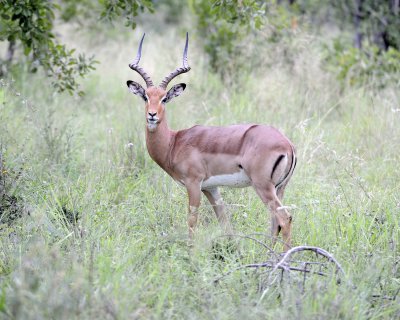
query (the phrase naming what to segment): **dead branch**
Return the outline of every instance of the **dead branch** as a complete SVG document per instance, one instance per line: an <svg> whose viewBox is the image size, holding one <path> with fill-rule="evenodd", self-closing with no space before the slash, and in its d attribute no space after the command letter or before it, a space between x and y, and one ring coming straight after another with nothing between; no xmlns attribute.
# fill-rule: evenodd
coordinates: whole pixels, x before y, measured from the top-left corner
<svg viewBox="0 0 400 320"><path fill-rule="evenodd" d="M284 264L290 256L294 253L304 251L312 251L320 255L325 257L336 265L337 269L338 270L345 274L342 267L341 266L338 261L334 258L332 254L323 249L318 247L308 246L298 246L291 249L286 252L281 260L277 263L272 271L273 272L279 269L283 268L284 270L288 269L288 266Z"/></svg>
<svg viewBox="0 0 400 320"><path fill-rule="evenodd" d="M295 253L306 251L311 251L316 253L316 254L326 258L328 262L332 262L336 268L336 274L339 270L344 275L343 269L337 260L328 252L322 248L310 246L299 246L291 249L282 255L284 256L277 262L272 260L260 263L255 263L243 265L229 270L217 278L213 280L213 283L218 283L222 279L236 271L248 268L266 268L271 270L270 276L278 269L282 271L282 276L284 272L294 271L303 273L303 288L306 278L306 274L313 274L321 276L328 276L328 274L323 272L322 267L327 267L326 263L311 261L291 261L289 258ZM250 239L265 247L274 254L276 259L279 255L261 241L250 236L236 235L229 235L245 239ZM309 268L311 265L319 266L319 270L313 270ZM301 267L290 265L290 263L301 264Z"/></svg>
<svg viewBox="0 0 400 320"><path fill-rule="evenodd" d="M218 282L225 277L233 273L233 272L248 268L269 268L271 269L275 267L273 263L271 262L265 262L263 263L257 263L249 264L237 267L230 270L225 273L219 277L213 280L214 284ZM316 274L321 276L325 276L329 275L320 271L316 271L310 270L306 268L302 268L289 266L279 266L278 268L284 271L295 271L302 272L305 274L309 273L312 274Z"/></svg>

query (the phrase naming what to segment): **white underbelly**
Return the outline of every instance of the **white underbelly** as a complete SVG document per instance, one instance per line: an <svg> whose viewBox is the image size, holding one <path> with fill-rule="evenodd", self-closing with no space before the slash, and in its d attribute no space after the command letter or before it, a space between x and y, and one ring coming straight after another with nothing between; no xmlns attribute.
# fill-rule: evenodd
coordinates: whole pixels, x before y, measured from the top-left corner
<svg viewBox="0 0 400 320"><path fill-rule="evenodd" d="M202 182L201 189L206 189L219 186L237 187L238 188L247 187L251 185L251 181L250 179L244 171L245 170L241 170L232 174L228 174L212 176Z"/></svg>

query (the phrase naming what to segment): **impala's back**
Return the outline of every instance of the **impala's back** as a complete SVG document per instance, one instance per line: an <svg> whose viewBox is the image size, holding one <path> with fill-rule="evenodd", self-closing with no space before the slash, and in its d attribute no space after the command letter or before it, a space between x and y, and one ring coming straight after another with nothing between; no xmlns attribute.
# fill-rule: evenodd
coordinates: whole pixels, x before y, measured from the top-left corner
<svg viewBox="0 0 400 320"><path fill-rule="evenodd" d="M180 180L190 171L197 171L203 180L203 188L218 186L246 187L251 185L250 177L253 175L257 176L261 174L267 180L278 183L284 172L289 170L287 159L292 158L292 150L290 141L286 138L275 128L268 126L250 124L246 125L234 125L226 127L214 127L196 126L176 132L175 142L171 149L170 161L175 170L180 172ZM189 167L187 164L186 159L191 159Z"/></svg>

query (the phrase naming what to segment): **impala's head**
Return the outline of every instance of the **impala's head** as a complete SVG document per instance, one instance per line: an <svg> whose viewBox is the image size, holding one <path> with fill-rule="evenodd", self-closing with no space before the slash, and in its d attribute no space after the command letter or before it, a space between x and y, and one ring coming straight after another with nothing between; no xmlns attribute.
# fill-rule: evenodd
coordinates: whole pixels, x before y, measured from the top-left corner
<svg viewBox="0 0 400 320"><path fill-rule="evenodd" d="M145 102L145 112L147 124L148 129L152 132L156 129L158 124L164 120L165 105L173 98L180 95L184 90L187 84L181 83L175 85L167 92L164 88L152 86L145 89L138 83L130 80L127 83L129 90L136 95L140 96Z"/></svg>
<svg viewBox="0 0 400 320"><path fill-rule="evenodd" d="M153 82L147 74L138 64L140 60L142 46L145 34L144 34L141 40L136 58L129 66L133 70L139 73L146 83L147 87L145 90L139 83L131 80L127 81L127 85L130 91L136 95L140 96L145 102L145 111L148 130L152 132L156 130L159 123L163 121L165 112L165 106L171 99L180 95L186 87L186 84L182 83L172 86L168 91L166 90L169 82L178 75L189 71L190 69L187 62L188 34L186 36L186 42L183 57L183 66L177 69L165 78L158 87L154 86Z"/></svg>

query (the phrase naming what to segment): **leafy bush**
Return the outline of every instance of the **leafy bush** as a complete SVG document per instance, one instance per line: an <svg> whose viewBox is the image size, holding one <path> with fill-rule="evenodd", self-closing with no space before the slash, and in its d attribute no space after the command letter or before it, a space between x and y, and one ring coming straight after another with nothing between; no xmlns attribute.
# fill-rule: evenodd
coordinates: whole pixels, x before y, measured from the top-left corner
<svg viewBox="0 0 400 320"><path fill-rule="evenodd" d="M330 5L336 16L336 23L339 24L346 22L353 24L353 30L356 34L356 47L362 48L364 41L368 45L373 44L383 50L387 50L391 47L400 50L400 3L396 1L359 0L355 1L339 0L337 1L332 1Z"/></svg>
<svg viewBox="0 0 400 320"><path fill-rule="evenodd" d="M52 1L34 0L22 0L18 1L4 0L2 4L2 10L0 18L0 41L8 41L7 68L1 68L0 74L6 73L12 63L16 46L21 45L23 52L30 64L30 71L36 72L39 66L43 68L48 76L52 78L52 85L60 92L67 91L73 93L84 94L79 90L78 77L83 77L92 70L97 62L93 57L87 57L83 54L74 57L75 49L68 49L57 41L53 30L56 9L61 12L61 18L65 21L70 21L74 17L77 21L81 15L87 16L89 12L95 11L90 1L79 2L74 0L60 3L61 5L56 4ZM126 25L135 29L136 25L135 18L139 10L143 11L146 9L153 13L152 0L113 1L100 1L100 18L110 23L120 16L126 19Z"/></svg>
<svg viewBox="0 0 400 320"><path fill-rule="evenodd" d="M13 189L12 185L14 180L18 180L18 176L15 172L11 170L7 170L4 165L3 160L0 166L0 229L3 224L10 225L19 218L23 216L24 210L20 200L13 193ZM1 153L0 156L1 159Z"/></svg>
<svg viewBox="0 0 400 320"><path fill-rule="evenodd" d="M146 8L149 12L154 12L152 0L120 0L116 1L112 0L106 0L102 2L103 7L100 17L105 20L110 22L114 21L117 17L122 17L126 20L125 25L134 29L136 26L135 18L138 14L139 9L144 12Z"/></svg>
<svg viewBox="0 0 400 320"><path fill-rule="evenodd" d="M337 79L344 84L356 85L373 84L379 87L384 87L390 84L400 84L399 78L400 70L400 51L390 47L387 51L382 51L377 47L373 45L359 49L352 47L348 47L339 40L335 40L333 44L332 48L326 47L326 55L325 60L327 63L327 69L337 75Z"/></svg>
<svg viewBox="0 0 400 320"><path fill-rule="evenodd" d="M93 69L96 62L93 57L87 58L82 53L77 58L73 57L74 50L69 50L63 45L58 44L53 33L53 24L55 17L55 10L59 6L49 1L33 0L19 1L18 2L7 0L2 3L3 7L0 22L0 41L9 41L9 63L12 62L16 43L20 43L25 56L29 57L31 71L34 73L39 65L43 67L48 76L52 78L52 83L57 90L61 92L66 90L72 93L77 90L79 86L76 80L77 76L84 77L89 71ZM78 94L84 94L80 90Z"/></svg>
<svg viewBox="0 0 400 320"><path fill-rule="evenodd" d="M261 38L274 43L278 42L283 38L292 36L292 30L296 27L297 21L293 16L297 11L297 7L286 7L273 0L268 1L250 0L246 1L230 0L216 0L212 1L202 0L190 0L191 6L198 19L198 28L204 39L204 47L210 58L210 64L213 70L221 74L224 79L229 74L235 74L237 70L242 70L248 65L251 58L248 52L251 47L250 43L254 40L250 36L256 31L262 30L265 36Z"/></svg>
<svg viewBox="0 0 400 320"><path fill-rule="evenodd" d="M265 4L258 1L236 1L238 0L222 1L190 0L191 6L198 18L198 28L205 42L204 47L210 58L211 67L216 71L220 73L223 77L233 72L238 66L236 58L244 51L240 46L240 42L251 30L260 28L263 24L265 12Z"/></svg>

